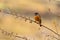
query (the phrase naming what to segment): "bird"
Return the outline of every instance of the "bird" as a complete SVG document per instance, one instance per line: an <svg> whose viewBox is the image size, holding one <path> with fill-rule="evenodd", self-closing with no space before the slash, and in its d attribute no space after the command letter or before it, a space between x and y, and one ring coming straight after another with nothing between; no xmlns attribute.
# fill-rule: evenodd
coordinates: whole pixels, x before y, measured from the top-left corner
<svg viewBox="0 0 60 40"><path fill-rule="evenodd" d="M39 13L37 12L33 14L35 14L35 15L34 17L35 21L39 23L40 27L42 26L41 23L41 17Z"/></svg>

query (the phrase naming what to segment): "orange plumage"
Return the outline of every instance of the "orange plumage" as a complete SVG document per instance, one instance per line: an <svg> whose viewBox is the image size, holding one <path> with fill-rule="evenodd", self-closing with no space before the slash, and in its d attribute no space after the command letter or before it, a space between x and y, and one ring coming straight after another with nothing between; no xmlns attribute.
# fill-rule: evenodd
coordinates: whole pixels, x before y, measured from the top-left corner
<svg viewBox="0 0 60 40"><path fill-rule="evenodd" d="M34 21L37 21L41 27L41 15L40 17L39 13L35 13L34 19L36 20Z"/></svg>
<svg viewBox="0 0 60 40"><path fill-rule="evenodd" d="M36 16L34 17L35 21L40 21L40 16Z"/></svg>

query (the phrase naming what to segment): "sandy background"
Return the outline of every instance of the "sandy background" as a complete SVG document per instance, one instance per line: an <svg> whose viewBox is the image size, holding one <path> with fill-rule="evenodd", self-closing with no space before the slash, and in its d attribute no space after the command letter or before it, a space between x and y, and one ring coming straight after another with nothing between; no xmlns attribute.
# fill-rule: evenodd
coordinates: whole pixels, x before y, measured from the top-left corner
<svg viewBox="0 0 60 40"><path fill-rule="evenodd" d="M60 6L57 6L57 1L60 1L58 0L54 0L56 1L52 0L49 4L49 1L47 0L43 1L45 0L0 0L0 9L2 10L7 8L8 7L12 9L17 11L18 10L19 10L19 14L23 16L29 17L34 20L34 14L35 12L39 12L42 18L42 24L46 26L51 29L60 34ZM3 12L0 12L0 27L6 31L11 32L13 32L21 36L26 37L30 40L58 40L55 38L56 36L59 40L59 37L50 31L42 27L42 29L41 27L39 31L39 25L33 22L34 23L29 23L29 20L25 22L25 20L24 19L19 17L20 18L16 18L16 16L10 15ZM1 40L24 40L22 39L17 38L13 37L10 37L6 35L5 35L0 32L0 36L1 34L0 39ZM52 13L50 13L48 12L48 8L50 8ZM46 35L51 35L49 36ZM58 4L59 4L59 3L58 2ZM56 26L56 27L55 28L55 26Z"/></svg>

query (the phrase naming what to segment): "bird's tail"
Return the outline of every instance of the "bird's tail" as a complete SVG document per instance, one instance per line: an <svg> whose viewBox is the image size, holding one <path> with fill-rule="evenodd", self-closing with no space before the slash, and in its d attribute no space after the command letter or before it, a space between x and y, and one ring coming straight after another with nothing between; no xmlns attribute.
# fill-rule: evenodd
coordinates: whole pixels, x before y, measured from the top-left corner
<svg viewBox="0 0 60 40"><path fill-rule="evenodd" d="M40 28L42 25L41 24L41 20L39 20L39 22Z"/></svg>

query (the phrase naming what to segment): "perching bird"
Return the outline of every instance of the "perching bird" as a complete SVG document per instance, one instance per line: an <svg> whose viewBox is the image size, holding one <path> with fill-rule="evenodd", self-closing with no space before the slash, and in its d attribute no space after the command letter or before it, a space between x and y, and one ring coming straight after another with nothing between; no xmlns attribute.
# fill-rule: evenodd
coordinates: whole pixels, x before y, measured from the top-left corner
<svg viewBox="0 0 60 40"><path fill-rule="evenodd" d="M39 13L35 13L34 20L35 18L35 21L39 22L40 27L41 25L41 17Z"/></svg>

